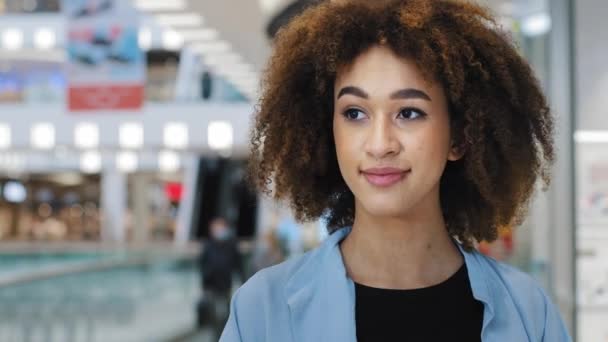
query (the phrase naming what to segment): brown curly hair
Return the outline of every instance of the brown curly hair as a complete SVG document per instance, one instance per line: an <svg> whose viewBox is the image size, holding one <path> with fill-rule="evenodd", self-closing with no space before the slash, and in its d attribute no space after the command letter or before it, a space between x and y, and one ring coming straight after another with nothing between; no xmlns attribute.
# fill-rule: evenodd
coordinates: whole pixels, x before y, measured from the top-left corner
<svg viewBox="0 0 608 342"><path fill-rule="evenodd" d="M464 157L456 162L448 162L440 182L440 202L448 232L470 248L474 241L492 241L496 239L498 227L518 225L524 216L539 175L549 185L549 169L553 161L553 120L545 98L530 67L518 53L509 36L501 30L488 10L470 3L452 0L352 0L343 2L324 2L307 10L277 34L273 53L262 81L262 95L258 104L251 140L252 148L249 164L249 177L257 189L278 199L287 200L299 220L309 220L327 217L330 232L342 226L352 225L354 217L354 197L342 178L338 166L332 130L333 90L337 72L341 66L349 65L360 54L375 45L384 44L400 56L412 60L428 79L441 83L448 99L452 133L457 143L465 152Z"/></svg>

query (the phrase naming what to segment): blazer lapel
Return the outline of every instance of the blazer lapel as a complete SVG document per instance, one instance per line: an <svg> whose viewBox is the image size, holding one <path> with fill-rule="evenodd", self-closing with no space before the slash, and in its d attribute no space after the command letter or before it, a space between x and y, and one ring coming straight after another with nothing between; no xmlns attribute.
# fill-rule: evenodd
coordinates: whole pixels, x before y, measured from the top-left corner
<svg viewBox="0 0 608 342"><path fill-rule="evenodd" d="M486 266L484 267L483 261L478 252L467 252L455 241L463 256L466 264L473 296L484 305L484 315L481 336L483 342L494 342L507 340L512 341L530 341L529 335L510 298L511 295L502 282L502 279L498 279L494 272ZM510 314L497 315L496 312L510 312L514 314Z"/></svg>
<svg viewBox="0 0 608 342"><path fill-rule="evenodd" d="M350 228L346 227L339 230L330 235L319 249L318 249L305 261L288 281L285 288L287 301L290 312L290 321L294 340L298 342L319 342L323 341L340 342L356 342L355 311L355 302L354 283L347 277L339 247L340 241L350 232Z"/></svg>

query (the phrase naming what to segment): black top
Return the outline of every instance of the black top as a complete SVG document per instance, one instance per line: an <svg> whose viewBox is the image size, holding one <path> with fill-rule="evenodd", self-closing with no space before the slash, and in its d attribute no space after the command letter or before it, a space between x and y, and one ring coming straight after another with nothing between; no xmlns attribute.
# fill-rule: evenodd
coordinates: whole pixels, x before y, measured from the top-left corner
<svg viewBox="0 0 608 342"><path fill-rule="evenodd" d="M473 297L466 267L464 264L457 272L444 282L430 287L408 290L399 290L375 288L355 283L356 299L356 329L358 342L379 341L481 341L481 333L483 317L483 304Z"/></svg>
<svg viewBox="0 0 608 342"><path fill-rule="evenodd" d="M229 292L232 286L232 274L237 271L242 278L242 262L238 248L237 241L233 239L223 240L217 240L211 239L202 245L203 251L200 257L200 268L202 280L202 284L205 290L209 290L219 292Z"/></svg>

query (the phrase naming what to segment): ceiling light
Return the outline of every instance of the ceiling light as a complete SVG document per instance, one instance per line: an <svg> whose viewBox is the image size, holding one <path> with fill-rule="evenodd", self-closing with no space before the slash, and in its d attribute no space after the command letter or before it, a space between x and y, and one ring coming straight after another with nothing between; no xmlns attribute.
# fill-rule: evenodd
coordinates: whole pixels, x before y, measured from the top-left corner
<svg viewBox="0 0 608 342"><path fill-rule="evenodd" d="M119 143L122 148L133 149L141 148L143 146L144 138L144 133L142 125L138 123L125 123L120 125L119 130Z"/></svg>
<svg viewBox="0 0 608 342"><path fill-rule="evenodd" d="M49 123L36 123L31 127L30 132L30 138L31 144L34 148L39 149L52 149L55 145L55 129L53 124Z"/></svg>
<svg viewBox="0 0 608 342"><path fill-rule="evenodd" d="M211 149L217 150L228 149L232 147L233 143L233 128L230 122L224 121L213 121L209 123L207 135L208 135L208 144Z"/></svg>
<svg viewBox="0 0 608 342"><path fill-rule="evenodd" d="M535 14L524 18L522 21L521 28L523 34L532 37L542 35L547 33L551 28L551 19L548 13L543 12L541 13Z"/></svg>
<svg viewBox="0 0 608 342"><path fill-rule="evenodd" d="M41 28L36 31L34 35L34 44L37 48L42 50L46 50L50 49L54 47L56 43L56 36L54 31L50 29L46 28Z"/></svg>
<svg viewBox="0 0 608 342"><path fill-rule="evenodd" d="M135 7L140 10L145 11L160 11L167 10L165 11L178 10L184 10L188 7L185 0L135 0Z"/></svg>
<svg viewBox="0 0 608 342"><path fill-rule="evenodd" d="M575 141L579 143L608 143L608 131L576 131L574 135Z"/></svg>
<svg viewBox="0 0 608 342"><path fill-rule="evenodd" d="M180 159L178 154L172 151L160 151L158 158L158 162L159 168L161 172L175 172L179 170L180 164Z"/></svg>
<svg viewBox="0 0 608 342"><path fill-rule="evenodd" d="M102 161L101 154L96 151L90 151L82 154L80 161L80 168L82 172L87 173L97 173L101 171Z"/></svg>
<svg viewBox="0 0 608 342"><path fill-rule="evenodd" d="M9 125L8 124L0 123L0 149L6 149L10 148L11 144L11 129Z"/></svg>
<svg viewBox="0 0 608 342"><path fill-rule="evenodd" d="M159 24L163 26L186 27L199 26L203 24L203 19L200 15L193 13L169 13L165 14L160 14L155 16Z"/></svg>
<svg viewBox="0 0 608 342"><path fill-rule="evenodd" d="M162 37L163 47L168 50L179 50L183 46L184 40L180 34L174 30L168 29L170 30L165 30Z"/></svg>
<svg viewBox="0 0 608 342"><path fill-rule="evenodd" d="M4 184L3 193L4 198L9 202L14 203L22 203L27 197L27 190L22 182L16 181L9 181Z"/></svg>
<svg viewBox="0 0 608 342"><path fill-rule="evenodd" d="M123 151L118 153L116 157L116 161L117 169L122 172L127 173L131 173L137 170L138 164L138 159L137 155L133 152L129 151Z"/></svg>
<svg viewBox="0 0 608 342"><path fill-rule="evenodd" d="M188 147L188 128L186 124L182 123L174 122L165 124L164 129L163 136L164 144L167 148L178 149L182 149Z"/></svg>
<svg viewBox="0 0 608 342"><path fill-rule="evenodd" d="M91 149L99 147L99 128L96 124L92 123L79 123L75 126L74 133L74 143L77 148L84 149Z"/></svg>
<svg viewBox="0 0 608 342"><path fill-rule="evenodd" d="M19 50L23 45L23 32L19 29L11 28L4 31L2 35L2 43L4 47L8 50Z"/></svg>

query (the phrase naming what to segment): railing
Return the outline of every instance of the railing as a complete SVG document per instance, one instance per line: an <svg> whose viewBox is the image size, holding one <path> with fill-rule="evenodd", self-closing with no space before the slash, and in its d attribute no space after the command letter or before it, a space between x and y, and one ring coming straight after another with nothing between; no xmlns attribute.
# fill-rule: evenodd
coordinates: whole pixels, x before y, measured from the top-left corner
<svg viewBox="0 0 608 342"><path fill-rule="evenodd" d="M195 254L192 249L179 252L144 251L134 252L105 252L86 260L47 265L31 272L18 272L0 276L0 342L21 341L166 341L195 328L195 305L200 296L199 280ZM0 256L0 260L7 261L7 257Z"/></svg>

